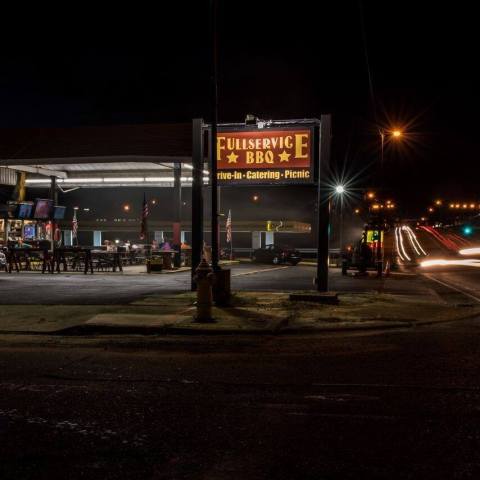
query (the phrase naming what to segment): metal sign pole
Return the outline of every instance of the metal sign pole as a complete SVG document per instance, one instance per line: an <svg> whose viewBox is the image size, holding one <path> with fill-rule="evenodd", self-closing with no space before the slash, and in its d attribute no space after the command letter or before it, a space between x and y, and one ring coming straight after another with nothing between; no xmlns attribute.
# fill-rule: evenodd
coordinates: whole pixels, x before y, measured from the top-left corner
<svg viewBox="0 0 480 480"><path fill-rule="evenodd" d="M318 216L317 269L316 287L319 292L328 292L328 274L329 252L330 209L329 192L321 185L328 170L330 162L331 151L331 115L321 115L320 134L318 186Z"/></svg>
<svg viewBox="0 0 480 480"><path fill-rule="evenodd" d="M181 267L181 207L182 203L181 180L181 163L174 163L174 200L173 204L174 210L173 235L173 249L175 250L174 259L174 267Z"/></svg>
<svg viewBox="0 0 480 480"><path fill-rule="evenodd" d="M193 178L192 185L192 230L191 275L191 290L196 291L196 283L194 279L196 269L201 262L204 239L203 238L203 192L204 148L204 128L203 119L194 119L192 128L193 130L192 159L193 169L192 174Z"/></svg>

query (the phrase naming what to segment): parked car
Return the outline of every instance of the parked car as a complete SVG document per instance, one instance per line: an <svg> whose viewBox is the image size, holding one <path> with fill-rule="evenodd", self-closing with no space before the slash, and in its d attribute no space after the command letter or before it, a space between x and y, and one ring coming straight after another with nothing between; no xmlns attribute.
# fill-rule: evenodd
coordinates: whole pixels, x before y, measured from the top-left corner
<svg viewBox="0 0 480 480"><path fill-rule="evenodd" d="M296 265L301 259L300 253L296 250L292 248L288 247L279 247L272 245L267 245L266 247L254 250L251 257L252 261L261 263L286 264Z"/></svg>

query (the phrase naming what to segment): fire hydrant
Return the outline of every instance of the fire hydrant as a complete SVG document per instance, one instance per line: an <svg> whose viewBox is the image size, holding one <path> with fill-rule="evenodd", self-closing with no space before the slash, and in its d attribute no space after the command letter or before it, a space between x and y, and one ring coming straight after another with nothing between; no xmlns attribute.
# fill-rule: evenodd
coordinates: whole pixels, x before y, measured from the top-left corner
<svg viewBox="0 0 480 480"><path fill-rule="evenodd" d="M197 287L197 297L196 306L197 310L195 318L195 322L213 322L212 315L212 308L213 300L212 287L214 280L214 275L212 270L207 261L203 258L196 270L196 273L194 277Z"/></svg>

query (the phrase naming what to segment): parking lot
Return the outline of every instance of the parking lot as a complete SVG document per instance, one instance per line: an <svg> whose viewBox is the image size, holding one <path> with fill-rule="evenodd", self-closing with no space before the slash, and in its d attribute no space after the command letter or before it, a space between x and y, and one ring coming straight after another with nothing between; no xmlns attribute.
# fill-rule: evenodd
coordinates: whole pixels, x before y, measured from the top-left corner
<svg viewBox="0 0 480 480"><path fill-rule="evenodd" d="M77 273L46 274L25 272L8 274L0 271L0 304L126 304L152 294L189 292L190 286L190 270L172 273L149 274L143 273L133 274L125 273L96 273L92 275ZM311 290L315 287L313 281L316 271L315 265L302 265L292 266L242 263L229 266L231 270L231 284L233 290L276 291ZM407 292L411 290L408 282L389 283L372 277L360 279L340 275L340 269L332 268L330 272L330 291L363 291L380 288L397 293Z"/></svg>

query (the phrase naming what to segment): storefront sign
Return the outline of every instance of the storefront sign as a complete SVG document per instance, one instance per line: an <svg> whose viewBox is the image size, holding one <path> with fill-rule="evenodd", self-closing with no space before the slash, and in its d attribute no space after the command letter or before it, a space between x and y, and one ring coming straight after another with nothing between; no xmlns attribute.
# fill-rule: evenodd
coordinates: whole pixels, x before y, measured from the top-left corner
<svg viewBox="0 0 480 480"><path fill-rule="evenodd" d="M228 185L243 184L292 184L313 183L313 130L309 128L293 128L271 129L243 130L230 131L221 129L217 135L217 152L218 170L217 177L220 184Z"/></svg>

